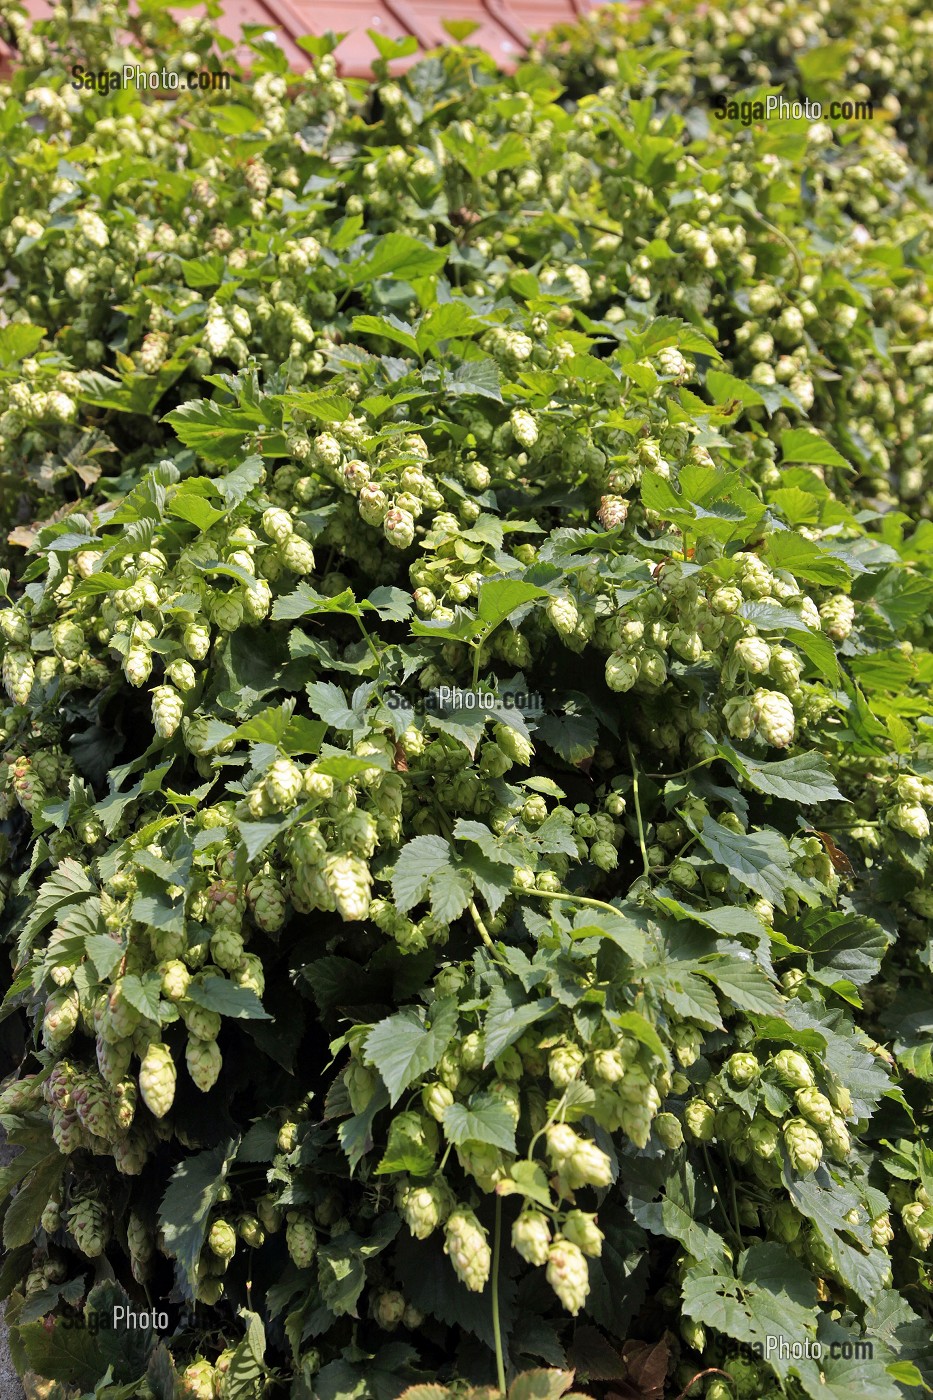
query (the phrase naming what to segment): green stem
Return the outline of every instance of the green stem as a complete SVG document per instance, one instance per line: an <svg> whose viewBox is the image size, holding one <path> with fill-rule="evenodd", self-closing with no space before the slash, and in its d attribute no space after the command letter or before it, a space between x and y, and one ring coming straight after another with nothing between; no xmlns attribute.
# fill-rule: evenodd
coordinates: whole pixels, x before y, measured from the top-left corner
<svg viewBox="0 0 933 1400"><path fill-rule="evenodd" d="M520 891L520 897L533 896L556 900L561 900L596 909L609 912L621 918L625 918L621 911L609 903L590 897L581 896L561 891L555 892L534 889Z"/></svg>
<svg viewBox="0 0 933 1400"><path fill-rule="evenodd" d="M475 692L478 686L479 671L483 642L484 638L478 644L474 644L474 653L472 677L472 687Z"/></svg>
<svg viewBox="0 0 933 1400"><path fill-rule="evenodd" d="M483 942L489 950L494 960L502 966L509 967L499 954L492 938L478 910L474 900L469 900L468 909Z"/></svg>
<svg viewBox="0 0 933 1400"><path fill-rule="evenodd" d="M633 793L638 830L639 844L642 856L645 876L650 877L651 869L648 857L645 839L639 792L639 776L633 748L631 742L627 740L627 746L632 770L633 786Z"/></svg>
<svg viewBox="0 0 933 1400"><path fill-rule="evenodd" d="M500 1324L498 1282L501 1247L502 1220L501 1197L497 1195L495 1206L495 1222L491 1281L492 1291L492 1315L496 1357L498 1389L504 1400L506 1395L506 1381Z"/></svg>

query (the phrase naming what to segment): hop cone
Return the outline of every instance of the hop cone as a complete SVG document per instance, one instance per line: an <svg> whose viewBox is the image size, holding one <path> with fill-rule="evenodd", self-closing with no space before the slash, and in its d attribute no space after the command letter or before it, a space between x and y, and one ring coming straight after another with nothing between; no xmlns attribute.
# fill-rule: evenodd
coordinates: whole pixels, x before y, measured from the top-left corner
<svg viewBox="0 0 933 1400"><path fill-rule="evenodd" d="M91 1198L82 1198L73 1202L68 1215L68 1227L81 1253L90 1258L95 1258L102 1254L109 1236L109 1222L107 1213L101 1203Z"/></svg>
<svg viewBox="0 0 933 1400"><path fill-rule="evenodd" d="M202 1092L209 1092L216 1082L222 1067L222 1054L215 1040L204 1040L189 1034L186 1046L186 1065L191 1079Z"/></svg>
<svg viewBox="0 0 933 1400"><path fill-rule="evenodd" d="M487 1233L472 1210L462 1206L456 1208L449 1216L446 1224L444 1250L449 1257L457 1275L470 1291L482 1292L489 1277L491 1262L491 1253L487 1240Z"/></svg>
<svg viewBox="0 0 933 1400"><path fill-rule="evenodd" d="M176 1081L176 1069L168 1046L161 1042L153 1042L145 1053L140 1070L139 1083L144 1102L154 1117L161 1120L170 1110L174 1100Z"/></svg>
<svg viewBox="0 0 933 1400"><path fill-rule="evenodd" d="M543 1266L548 1262L549 1250L551 1242L551 1232L547 1218L539 1211L524 1208L513 1224L511 1237L513 1246L525 1261L536 1266Z"/></svg>
<svg viewBox="0 0 933 1400"><path fill-rule="evenodd" d="M589 1273L585 1256L579 1246L558 1235L549 1249L546 1275L548 1282L562 1304L572 1315L576 1315L584 1305L589 1291Z"/></svg>
<svg viewBox="0 0 933 1400"><path fill-rule="evenodd" d="M288 1221L286 1228L286 1241L289 1254L297 1268L309 1268L317 1249L317 1235L313 1224L308 1218L294 1213L296 1218Z"/></svg>

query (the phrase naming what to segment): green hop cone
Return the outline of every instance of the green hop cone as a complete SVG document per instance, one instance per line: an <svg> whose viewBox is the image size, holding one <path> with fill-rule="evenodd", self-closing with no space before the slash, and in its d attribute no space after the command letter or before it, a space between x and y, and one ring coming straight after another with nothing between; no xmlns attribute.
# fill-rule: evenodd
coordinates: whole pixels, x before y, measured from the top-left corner
<svg viewBox="0 0 933 1400"><path fill-rule="evenodd" d="M50 1050L58 1049L66 1043L77 1027L80 1014L80 1007L77 992L72 989L64 988L54 992L47 998L42 1021L42 1035L43 1045Z"/></svg>
<svg viewBox="0 0 933 1400"><path fill-rule="evenodd" d="M400 1324L404 1316L406 1305L404 1296L397 1289L386 1289L378 1292L373 1300L372 1309L373 1318L381 1328L387 1331L394 1331Z"/></svg>
<svg viewBox="0 0 933 1400"><path fill-rule="evenodd" d="M162 1042L154 1041L149 1047L143 1058L139 1075L139 1087L145 1104L154 1117L161 1120L170 1110L174 1100L176 1081L176 1069L168 1046Z"/></svg>
<svg viewBox="0 0 933 1400"><path fill-rule="evenodd" d="M715 1113L712 1107L703 1099L693 1098L686 1104L684 1112L684 1124L691 1138L700 1142L707 1142L712 1139L715 1129Z"/></svg>
<svg viewBox="0 0 933 1400"><path fill-rule="evenodd" d="M208 1245L211 1251L217 1258L229 1261L235 1255L237 1238L235 1228L226 1220L215 1220L211 1226L208 1236Z"/></svg>
<svg viewBox="0 0 933 1400"><path fill-rule="evenodd" d="M159 969L161 976L161 988L163 996L168 1000L174 1002L181 1001L185 997L191 982L191 975L188 969L180 959L171 959L161 964Z"/></svg>
<svg viewBox="0 0 933 1400"><path fill-rule="evenodd" d="M26 705L31 692L35 673L33 660L30 652L12 647L5 652L0 673L3 685L12 703L16 705Z"/></svg>
<svg viewBox="0 0 933 1400"><path fill-rule="evenodd" d="M625 652L618 651L612 653L607 659L605 669L605 676L607 687L616 692L625 692L632 689L638 678L638 667Z"/></svg>
<svg viewBox="0 0 933 1400"><path fill-rule="evenodd" d="M684 1133L680 1122L673 1113L660 1113L654 1120L654 1129L664 1147L670 1150L676 1150L682 1146L684 1141Z"/></svg>
<svg viewBox="0 0 933 1400"><path fill-rule="evenodd" d="M513 1246L523 1259L530 1264L541 1267L547 1263L551 1239L551 1231L547 1218L542 1212L529 1208L522 1210L513 1224L511 1236Z"/></svg>
<svg viewBox="0 0 933 1400"><path fill-rule="evenodd" d="M153 725L157 735L164 739L169 739L174 735L180 724L184 713L184 702L182 697L174 687L169 685L156 686L152 693L152 715Z"/></svg>
<svg viewBox="0 0 933 1400"><path fill-rule="evenodd" d="M739 1089L747 1087L756 1081L760 1073L760 1064L753 1054L740 1052L732 1055L726 1063L725 1070L732 1084Z"/></svg>
<svg viewBox="0 0 933 1400"><path fill-rule="evenodd" d="M798 1090L795 1096L797 1108L801 1116L814 1126L821 1129L828 1127L831 1123L834 1115L834 1111L830 1100L815 1087L809 1087Z"/></svg>
<svg viewBox="0 0 933 1400"><path fill-rule="evenodd" d="M575 601L571 595L564 593L551 598L547 605L547 617L560 636L572 636L579 622L579 612Z"/></svg>
<svg viewBox="0 0 933 1400"><path fill-rule="evenodd" d="M242 936L235 930L222 928L217 933L213 934L210 940L210 952L213 963L226 971L231 971L239 965L244 953L244 944Z"/></svg>
<svg viewBox="0 0 933 1400"><path fill-rule="evenodd" d="M295 805L302 791L303 783L302 770L289 758L278 758L272 762L266 771L263 783L263 790L274 810L287 811Z"/></svg>
<svg viewBox="0 0 933 1400"><path fill-rule="evenodd" d="M78 1198L73 1201L67 1217L68 1228L80 1252L90 1258L97 1258L104 1252L109 1236L109 1220L107 1212L100 1202L92 1198Z"/></svg>
<svg viewBox="0 0 933 1400"><path fill-rule="evenodd" d="M361 1114L366 1110L380 1083L379 1075L374 1069L355 1060L351 1060L344 1073L344 1080L354 1114Z"/></svg>
<svg viewBox="0 0 933 1400"><path fill-rule="evenodd" d="M926 840L930 834L930 824L929 819L923 807L918 804L901 803L888 810L885 815L886 822L891 826L918 840Z"/></svg>
<svg viewBox="0 0 933 1400"><path fill-rule="evenodd" d="M142 687L149 678L152 670L152 654L147 646L134 644L130 646L125 656L123 665L124 673L129 684L136 688Z"/></svg>
<svg viewBox="0 0 933 1400"><path fill-rule="evenodd" d="M206 1093L212 1089L218 1078L222 1067L222 1053L214 1039L203 1040L189 1033L187 1040L185 1055L188 1073L197 1088Z"/></svg>
<svg viewBox="0 0 933 1400"><path fill-rule="evenodd" d="M795 713L791 701L781 692L757 689L752 696L756 726L763 741L773 747L786 748L793 742L795 731Z"/></svg>
<svg viewBox="0 0 933 1400"><path fill-rule="evenodd" d="M783 1134L789 1157L794 1170L803 1175L811 1173L817 1169L822 1158L823 1144L818 1134L803 1118L795 1117L786 1121L783 1126Z"/></svg>
<svg viewBox="0 0 933 1400"><path fill-rule="evenodd" d="M749 1126L747 1132L749 1144L754 1155L764 1161L769 1161L776 1157L779 1144L779 1131L776 1124L766 1117L755 1117Z"/></svg>
<svg viewBox="0 0 933 1400"><path fill-rule="evenodd" d="M807 1060L801 1053L791 1050L782 1050L771 1059L770 1066L775 1072L780 1082L786 1087L794 1089L808 1088L814 1085L814 1074Z"/></svg>
<svg viewBox="0 0 933 1400"><path fill-rule="evenodd" d="M924 1217L929 1215L929 1208L919 1201L913 1201L904 1205L901 1210L901 1218L905 1229L911 1239L918 1249L925 1252L933 1242L933 1226L922 1222Z"/></svg>
<svg viewBox="0 0 933 1400"><path fill-rule="evenodd" d="M186 1367L178 1379L177 1400L215 1400L215 1376L214 1369L209 1361L201 1358Z"/></svg>
<svg viewBox="0 0 933 1400"><path fill-rule="evenodd" d="M62 658L73 661L78 659L85 647L85 636L81 627L73 621L63 620L53 625L50 629L54 648Z"/></svg>
<svg viewBox="0 0 933 1400"><path fill-rule="evenodd" d="M828 1151L835 1160L842 1161L847 1157L851 1149L851 1138L844 1120L839 1114L833 1113L829 1123L822 1128L822 1137Z"/></svg>
<svg viewBox="0 0 933 1400"><path fill-rule="evenodd" d="M283 888L273 873L259 874L248 883L246 890L247 901L256 924L263 932L274 933L281 929L285 921L287 905Z"/></svg>
<svg viewBox="0 0 933 1400"><path fill-rule="evenodd" d="M266 1239L266 1231L257 1215L245 1214L239 1217L236 1228L238 1237L250 1248L260 1248Z"/></svg>
<svg viewBox="0 0 933 1400"><path fill-rule="evenodd" d="M550 1053L548 1059L548 1073L552 1083L558 1090L566 1089L570 1083L579 1078L585 1063L584 1053L575 1045L556 1046Z"/></svg>
<svg viewBox="0 0 933 1400"><path fill-rule="evenodd" d="M505 723L494 726L494 735L497 745L508 758L524 767L530 763L534 751L530 740L521 735L514 727Z"/></svg>
<svg viewBox="0 0 933 1400"><path fill-rule="evenodd" d="M406 1182L400 1184L396 1192L396 1206L412 1234L416 1239L426 1239L446 1220L455 1203L452 1193L443 1178L438 1177L429 1182L412 1183Z"/></svg>
<svg viewBox="0 0 933 1400"><path fill-rule="evenodd" d="M511 410L510 421L512 432L518 445L527 450L533 447L538 439L538 426L532 414L526 410L519 408Z"/></svg>
<svg viewBox="0 0 933 1400"><path fill-rule="evenodd" d="M600 1258L604 1236L598 1227L595 1216L578 1210L572 1210L566 1216L561 1227L561 1233L564 1239L576 1245L586 1257Z"/></svg>
<svg viewBox="0 0 933 1400"><path fill-rule="evenodd" d="M415 520L409 511L396 506L388 509L382 522L383 533L389 544L398 549L406 549L413 543L415 532Z"/></svg>
<svg viewBox="0 0 933 1400"><path fill-rule="evenodd" d="M436 1083L424 1086L421 1097L424 1109L435 1121L442 1122L445 1111L454 1103L454 1097L451 1091L443 1084Z"/></svg>
<svg viewBox="0 0 933 1400"><path fill-rule="evenodd" d="M294 528L292 517L287 511L276 507L270 507L264 511L261 520L262 529L266 536L275 544L282 545L293 534Z"/></svg>
<svg viewBox="0 0 933 1400"><path fill-rule="evenodd" d="M590 1289L588 1266L583 1252L576 1244L558 1235L549 1248L546 1275L548 1282L564 1308L575 1317L583 1307Z"/></svg>
<svg viewBox="0 0 933 1400"><path fill-rule="evenodd" d="M336 855L328 858L324 867L324 878L341 916L345 921L355 921L365 919L369 911L372 876L368 865L357 857L350 855Z"/></svg>
<svg viewBox="0 0 933 1400"><path fill-rule="evenodd" d="M445 1228L444 1252L448 1255L459 1278L470 1291L482 1292L488 1280L491 1266L491 1251L487 1241L487 1233L472 1210L464 1206L458 1206L448 1217Z"/></svg>
<svg viewBox="0 0 933 1400"><path fill-rule="evenodd" d="M888 1212L885 1211L873 1219L870 1224L872 1242L876 1248L884 1249L894 1240L894 1233Z"/></svg>
<svg viewBox="0 0 933 1400"><path fill-rule="evenodd" d="M289 1255L297 1268L309 1268L317 1250L317 1235L311 1219L299 1212L290 1211L286 1227L286 1241Z"/></svg>
<svg viewBox="0 0 933 1400"><path fill-rule="evenodd" d="M191 660L197 661L204 660L207 656L210 649L211 635L209 626L204 622L196 622L188 625L185 629L183 635L183 644Z"/></svg>

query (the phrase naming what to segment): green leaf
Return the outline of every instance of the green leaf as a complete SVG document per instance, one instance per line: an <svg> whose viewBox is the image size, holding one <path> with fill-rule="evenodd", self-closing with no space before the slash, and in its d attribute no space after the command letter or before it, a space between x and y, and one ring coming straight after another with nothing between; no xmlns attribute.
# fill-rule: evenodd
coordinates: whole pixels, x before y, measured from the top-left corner
<svg viewBox="0 0 933 1400"><path fill-rule="evenodd" d="M458 1102L450 1105L444 1111L442 1125L448 1141L455 1146L470 1142L484 1143L512 1153L516 1150L514 1121L505 1105L493 1095L488 1093L479 1093L472 1096L468 1106Z"/></svg>
<svg viewBox="0 0 933 1400"><path fill-rule="evenodd" d="M82 902L97 892L81 864L70 856L62 861L43 883L19 940L18 955L21 959L32 945L37 934L70 905Z"/></svg>
<svg viewBox="0 0 933 1400"><path fill-rule="evenodd" d="M785 840L772 828L736 834L706 815L698 838L716 861L723 865L735 879L783 911L786 906L786 894L790 889L805 896L811 893L793 870L791 854Z"/></svg>
<svg viewBox="0 0 933 1400"><path fill-rule="evenodd" d="M238 1143L236 1139L230 1139L213 1148L187 1157L176 1167L163 1197L159 1212L159 1222L163 1232L166 1251L180 1262L190 1287L194 1285L200 1253L205 1241L211 1214L230 1167L235 1159Z"/></svg>
<svg viewBox="0 0 933 1400"><path fill-rule="evenodd" d="M161 978L157 972L147 974L143 980L134 974L127 974L122 980L122 989L125 999L145 1018L158 1023L160 1019L160 1000Z"/></svg>
<svg viewBox="0 0 933 1400"><path fill-rule="evenodd" d="M498 403L503 402L499 378L499 371L495 362L490 357L466 361L454 361L451 367L444 367L442 375L442 387L445 394L455 398L472 396L486 398Z"/></svg>
<svg viewBox="0 0 933 1400"><path fill-rule="evenodd" d="M756 962L741 958L721 955L697 964L697 972L708 979L741 1010L765 1014L778 1014L783 1003L782 999L770 982L766 973Z"/></svg>
<svg viewBox="0 0 933 1400"><path fill-rule="evenodd" d="M784 463L805 463L815 465L840 467L851 472L851 466L831 444L811 428L797 428L783 431L781 435L781 447Z"/></svg>
<svg viewBox="0 0 933 1400"><path fill-rule="evenodd" d="M792 531L781 530L767 536L767 552L769 562L773 568L786 570L799 580L829 587L840 587L847 584L852 572L843 560L836 558L816 542Z"/></svg>
<svg viewBox="0 0 933 1400"><path fill-rule="evenodd" d="M247 1321L246 1333L230 1358L224 1382L224 1391L229 1400L260 1400L267 1388L266 1379L268 1372L265 1363L265 1330L258 1314L244 1310L240 1315Z"/></svg>
<svg viewBox="0 0 933 1400"><path fill-rule="evenodd" d="M820 754L812 751L798 754L786 759L773 762L763 762L735 750L726 744L721 744L720 753L748 782L756 791L766 795L806 805L825 802L846 800L836 785L832 772L825 758Z"/></svg>
<svg viewBox="0 0 933 1400"><path fill-rule="evenodd" d="M497 985L492 989L483 1028L484 1048L484 1067L487 1067L518 1039L527 1027L549 1014L557 1004L556 999L550 996L538 997L529 1001L522 1000L522 993L516 988L509 985Z"/></svg>
<svg viewBox="0 0 933 1400"><path fill-rule="evenodd" d="M508 1400L559 1400L570 1387L574 1378L573 1371L535 1369L524 1372L515 1379L508 1392Z"/></svg>
<svg viewBox="0 0 933 1400"><path fill-rule="evenodd" d="M356 286L391 275L398 281L431 277L441 270L447 260L447 249L434 247L408 234L394 231L379 238L368 258L350 265L346 271L351 285Z"/></svg>
<svg viewBox="0 0 933 1400"><path fill-rule="evenodd" d="M535 599L548 596L547 590L521 580L511 579L503 579L481 584L478 596L478 616L486 625L487 629L491 630L517 610Z"/></svg>
<svg viewBox="0 0 933 1400"><path fill-rule="evenodd" d="M782 1378L788 1378L800 1365L794 1358L794 1348L815 1339L817 1310L815 1287L807 1269L776 1243L754 1245L740 1255L735 1276L724 1266L715 1267L702 1263L689 1269L683 1284L683 1311L689 1317L709 1328L748 1346L765 1350L771 1337L784 1344L770 1354L770 1363Z"/></svg>
<svg viewBox="0 0 933 1400"><path fill-rule="evenodd" d="M865 916L834 910L815 910L809 912L793 931L794 940L808 950L813 976L829 987L842 978L857 987L866 986L877 974L886 951L892 940L879 923Z"/></svg>
<svg viewBox="0 0 933 1400"><path fill-rule="evenodd" d="M214 400L188 400L165 416L164 421L169 423L182 443L208 459L226 462L237 454L247 436L262 429L265 425L259 417L232 406L222 406Z"/></svg>
<svg viewBox="0 0 933 1400"><path fill-rule="evenodd" d="M386 316L360 315L353 318L352 329L359 333L377 336L390 340L417 354L419 348L414 329L410 324L391 314Z"/></svg>
<svg viewBox="0 0 933 1400"><path fill-rule="evenodd" d="M520 1194L548 1209L553 1208L553 1201L546 1174L540 1163L520 1158L509 1168L509 1182L499 1183L498 1194Z"/></svg>
<svg viewBox="0 0 933 1400"><path fill-rule="evenodd" d="M0 328L0 368L8 369L26 357L31 356L41 343L45 335L44 328L24 322L11 322Z"/></svg>
<svg viewBox="0 0 933 1400"><path fill-rule="evenodd" d="M3 1244L5 1249L13 1249L31 1242L46 1206L57 1189L66 1165L66 1158L56 1149L38 1161L29 1177L20 1185L8 1207L3 1219Z"/></svg>
<svg viewBox="0 0 933 1400"><path fill-rule="evenodd" d="M400 912L405 913L424 900L430 899L432 911L446 922L450 922L462 913L472 896L472 883L468 874L454 866L454 854L449 842L438 836L424 835L415 838L404 846L397 859L391 882L394 900Z"/></svg>
<svg viewBox="0 0 933 1400"><path fill-rule="evenodd" d="M367 1060L377 1068L389 1092L390 1106L394 1106L404 1091L421 1076L436 1066L456 1030L459 1015L456 998L447 998L435 1003L427 1012L421 1008L407 1008L379 1022L368 1035L365 1044Z"/></svg>
<svg viewBox="0 0 933 1400"><path fill-rule="evenodd" d="M186 994L188 999L198 1005L232 1019L271 1020L253 989L240 986L224 977L208 977L201 981L192 981Z"/></svg>

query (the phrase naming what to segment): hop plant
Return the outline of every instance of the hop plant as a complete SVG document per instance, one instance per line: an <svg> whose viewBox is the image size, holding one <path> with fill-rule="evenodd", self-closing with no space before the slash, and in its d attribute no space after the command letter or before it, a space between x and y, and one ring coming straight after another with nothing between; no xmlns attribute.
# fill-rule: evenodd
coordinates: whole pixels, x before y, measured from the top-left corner
<svg viewBox="0 0 933 1400"><path fill-rule="evenodd" d="M774 1055L770 1063L780 1082L791 1089L802 1089L811 1088L814 1084L814 1074L806 1058L799 1052L791 1050L783 1050Z"/></svg>
<svg viewBox="0 0 933 1400"><path fill-rule="evenodd" d="M511 1238L513 1246L525 1261L536 1266L543 1266L547 1263L551 1239L551 1230L546 1216L541 1212L527 1207L518 1216L512 1226Z"/></svg>
<svg viewBox="0 0 933 1400"><path fill-rule="evenodd" d="M787 1120L783 1126L784 1139L790 1161L795 1171L805 1175L816 1170L822 1158L823 1145L818 1134L803 1118L794 1117Z"/></svg>
<svg viewBox="0 0 933 1400"><path fill-rule="evenodd" d="M548 1282L561 1303L571 1315L576 1316L584 1306L590 1290L589 1272L585 1256L577 1244L558 1235L549 1248L546 1275Z"/></svg>
<svg viewBox="0 0 933 1400"><path fill-rule="evenodd" d="M97 1258L104 1252L109 1236L109 1216L101 1202L93 1197L82 1197L73 1200L67 1216L68 1227L80 1252L90 1258Z"/></svg>
<svg viewBox="0 0 933 1400"><path fill-rule="evenodd" d="M561 1234L564 1240L576 1245L585 1256L596 1258L601 1256L604 1235L598 1227L595 1216L578 1210L571 1210L564 1218L561 1228Z"/></svg>
<svg viewBox="0 0 933 1400"><path fill-rule="evenodd" d="M304 1269L309 1267L317 1251L317 1234L310 1218L300 1212L292 1211L288 1216L286 1227L286 1242L289 1254L296 1267Z"/></svg>
<svg viewBox="0 0 933 1400"><path fill-rule="evenodd" d="M396 1195L396 1204L400 1214L416 1239L427 1239L447 1218L455 1203L449 1187L441 1176L430 1182L399 1184Z"/></svg>
<svg viewBox="0 0 933 1400"><path fill-rule="evenodd" d="M175 1094L176 1070L169 1048L163 1042L154 1041L147 1050L142 1061L139 1074L139 1088L146 1106L156 1119L162 1119L171 1109Z"/></svg>
<svg viewBox="0 0 933 1400"><path fill-rule="evenodd" d="M470 1291L482 1292L488 1280L491 1266L491 1251L487 1241L487 1233L478 1220L474 1212L465 1206L457 1206L449 1215L446 1222L444 1251L448 1256L459 1278Z"/></svg>
<svg viewBox="0 0 933 1400"><path fill-rule="evenodd" d="M358 858L350 855L336 855L328 858L324 867L324 877L341 917L348 921L364 919L369 911L372 877L369 867Z"/></svg>
<svg viewBox="0 0 933 1400"><path fill-rule="evenodd" d="M163 685L155 688L152 693L152 713L153 725L157 735L164 739L169 739L174 735L180 724L184 713L184 703L181 695L172 686Z"/></svg>
<svg viewBox="0 0 933 1400"><path fill-rule="evenodd" d="M218 1219L213 1222L209 1231L207 1243L210 1250L218 1258L225 1261L232 1259L236 1251L236 1232L233 1226L226 1220Z"/></svg>
<svg viewBox="0 0 933 1400"><path fill-rule="evenodd" d="M209 1092L217 1081L222 1067L222 1053L215 1040L199 1038L195 1035L189 1034L186 1045L185 1055L187 1070L194 1084L203 1092Z"/></svg>

